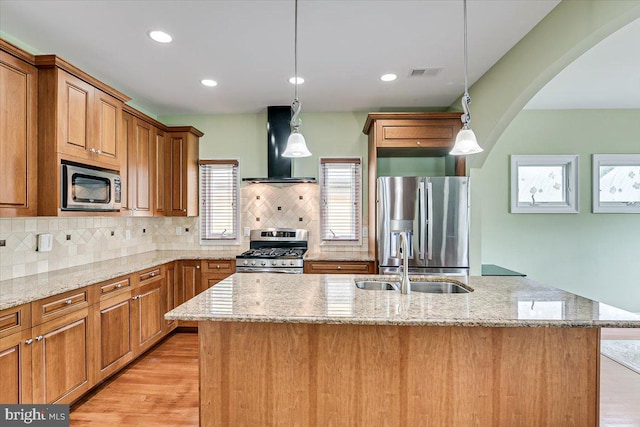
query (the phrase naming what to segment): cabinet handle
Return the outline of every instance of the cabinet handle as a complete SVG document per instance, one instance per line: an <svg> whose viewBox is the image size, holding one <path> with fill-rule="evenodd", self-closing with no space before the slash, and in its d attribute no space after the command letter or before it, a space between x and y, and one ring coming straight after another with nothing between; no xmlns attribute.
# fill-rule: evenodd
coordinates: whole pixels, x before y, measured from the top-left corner
<svg viewBox="0 0 640 427"><path fill-rule="evenodd" d="M417 141L417 145L421 145L421 141Z"/></svg>
<svg viewBox="0 0 640 427"><path fill-rule="evenodd" d="M33 343L33 339L27 339L25 342L25 344L29 345Z"/></svg>
<svg viewBox="0 0 640 427"><path fill-rule="evenodd" d="M122 284L118 284L117 283L116 288L118 288L118 289L122 287Z"/></svg>
<svg viewBox="0 0 640 427"><path fill-rule="evenodd" d="M95 148L90 148L89 152L90 151L92 153L96 153L96 152Z"/></svg>
<svg viewBox="0 0 640 427"><path fill-rule="evenodd" d="M196 269L200 269L200 266L196 266Z"/></svg>
<svg viewBox="0 0 640 427"><path fill-rule="evenodd" d="M71 305L73 301L70 299L68 300L66 300L65 303L67 305Z"/></svg>
<svg viewBox="0 0 640 427"><path fill-rule="evenodd" d="M137 300L141 297L139 296L136 296L132 297L132 300Z"/></svg>
<svg viewBox="0 0 640 427"><path fill-rule="evenodd" d="M98 154L102 154L102 151L101 150L97 150L96 153Z"/></svg>
<svg viewBox="0 0 640 427"><path fill-rule="evenodd" d="M43 340L43 336L41 335L42 336L38 336L34 339L37 339L35 340L39 342Z"/></svg>
<svg viewBox="0 0 640 427"><path fill-rule="evenodd" d="M150 274L151 277L154 277L155 275L154 271L153 273L152 271Z"/></svg>

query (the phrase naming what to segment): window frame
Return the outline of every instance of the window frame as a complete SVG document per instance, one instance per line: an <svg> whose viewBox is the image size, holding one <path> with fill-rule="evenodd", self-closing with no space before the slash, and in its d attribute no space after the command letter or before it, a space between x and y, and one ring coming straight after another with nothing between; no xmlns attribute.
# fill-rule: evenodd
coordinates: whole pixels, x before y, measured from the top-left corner
<svg viewBox="0 0 640 427"><path fill-rule="evenodd" d="M615 166L640 166L640 154L592 154L592 213L640 213L640 202L636 202L630 205L625 202L600 202L600 168L601 164Z"/></svg>
<svg viewBox="0 0 640 427"><path fill-rule="evenodd" d="M579 213L579 155L510 155L510 185L511 189L510 194L510 212L515 214L524 213L553 213L572 214ZM566 182L564 183L566 203L543 203L531 205L526 205L518 202L519 186L519 166L558 166L563 168Z"/></svg>
<svg viewBox="0 0 640 427"><path fill-rule="evenodd" d="M363 196L363 184L362 177L363 161L361 156L324 156L319 158L319 183L320 187L319 196L319 215L319 223L320 245L341 245L358 246L362 244L362 230L363 226L362 222ZM323 169L323 165L328 163L346 163L359 165L358 170L358 175L359 187L358 192L359 196L355 213L356 219L355 239L326 239L324 234L325 214L324 204L325 186Z"/></svg>
<svg viewBox="0 0 640 427"><path fill-rule="evenodd" d="M241 241L241 225L240 206L241 202L240 187L240 167L238 159L209 159L209 160L199 160L199 185L200 189L199 196L200 210L199 227L200 225L199 235L200 245L239 245ZM202 182L202 172L201 167L208 165L230 165L235 167L235 185L234 183L236 197L235 201L236 205L234 214L236 226L234 237L230 238L203 238L203 223L205 220L204 209L202 209L204 186Z"/></svg>

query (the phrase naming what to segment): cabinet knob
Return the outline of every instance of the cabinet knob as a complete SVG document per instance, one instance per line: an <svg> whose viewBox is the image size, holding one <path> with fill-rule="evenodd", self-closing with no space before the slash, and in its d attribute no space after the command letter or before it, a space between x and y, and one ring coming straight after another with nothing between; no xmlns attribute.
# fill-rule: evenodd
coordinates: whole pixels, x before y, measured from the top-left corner
<svg viewBox="0 0 640 427"><path fill-rule="evenodd" d="M36 337L36 341L40 342L41 341L43 340L43 336L41 335Z"/></svg>
<svg viewBox="0 0 640 427"><path fill-rule="evenodd" d="M90 148L89 152L90 151L92 153L96 153L96 152L95 148Z"/></svg>
<svg viewBox="0 0 640 427"><path fill-rule="evenodd" d="M337 266L337 269L340 270L341 270L341 266Z"/></svg>
<svg viewBox="0 0 640 427"><path fill-rule="evenodd" d="M139 296L136 296L132 297L132 300L137 300L141 297Z"/></svg>
<svg viewBox="0 0 640 427"><path fill-rule="evenodd" d="M220 265L217 265L216 268L219 269L220 269Z"/></svg>
<svg viewBox="0 0 640 427"><path fill-rule="evenodd" d="M183 208L183 212L186 212L188 210L184 209Z"/></svg>
<svg viewBox="0 0 640 427"><path fill-rule="evenodd" d="M421 145L421 141L417 141L417 145Z"/></svg>
<svg viewBox="0 0 640 427"><path fill-rule="evenodd" d="M152 277L156 276L155 275L155 272L151 272L150 275Z"/></svg>
<svg viewBox="0 0 640 427"><path fill-rule="evenodd" d="M66 305L70 305L72 304L72 300L70 299L68 300L66 300L65 303Z"/></svg>
<svg viewBox="0 0 640 427"><path fill-rule="evenodd" d="M122 287L122 284L118 284L117 283L116 288L118 288L118 289Z"/></svg>
<svg viewBox="0 0 640 427"><path fill-rule="evenodd" d="M196 266L196 269L200 269L200 266Z"/></svg>
<svg viewBox="0 0 640 427"><path fill-rule="evenodd" d="M27 339L25 342L25 344L29 345L33 343L33 339Z"/></svg>

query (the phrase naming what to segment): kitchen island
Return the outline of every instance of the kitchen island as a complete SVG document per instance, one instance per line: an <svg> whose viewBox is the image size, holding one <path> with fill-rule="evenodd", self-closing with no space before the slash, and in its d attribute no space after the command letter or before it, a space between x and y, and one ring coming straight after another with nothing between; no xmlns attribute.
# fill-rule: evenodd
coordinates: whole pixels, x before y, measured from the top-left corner
<svg viewBox="0 0 640 427"><path fill-rule="evenodd" d="M355 288L355 275L330 275L235 274L165 315L166 319L199 320L200 364L200 426L253 425L453 425L506 426L528 425L596 426L598 422L599 341L601 327L640 327L640 316L519 277L470 277L467 284L474 292L453 295L363 290Z"/></svg>

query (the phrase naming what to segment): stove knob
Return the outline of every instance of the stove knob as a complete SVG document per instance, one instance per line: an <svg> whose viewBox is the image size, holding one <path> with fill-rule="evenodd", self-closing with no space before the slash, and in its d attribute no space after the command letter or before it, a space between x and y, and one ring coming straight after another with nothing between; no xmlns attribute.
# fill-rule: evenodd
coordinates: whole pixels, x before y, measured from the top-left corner
<svg viewBox="0 0 640 427"><path fill-rule="evenodd" d="M282 261L281 264L282 266L286 266L286 261Z"/></svg>
<svg viewBox="0 0 640 427"><path fill-rule="evenodd" d="M256 265L256 261L251 261L251 265L254 266Z"/></svg>
<svg viewBox="0 0 640 427"><path fill-rule="evenodd" d="M265 266L266 264L265 260L264 262L263 260L261 263L262 266Z"/></svg>
<svg viewBox="0 0 640 427"><path fill-rule="evenodd" d="M245 265L245 266L249 264L248 260L244 260L243 265Z"/></svg>
<svg viewBox="0 0 640 427"><path fill-rule="evenodd" d="M293 266L294 266L295 262L294 261L290 261L290 265Z"/></svg>

